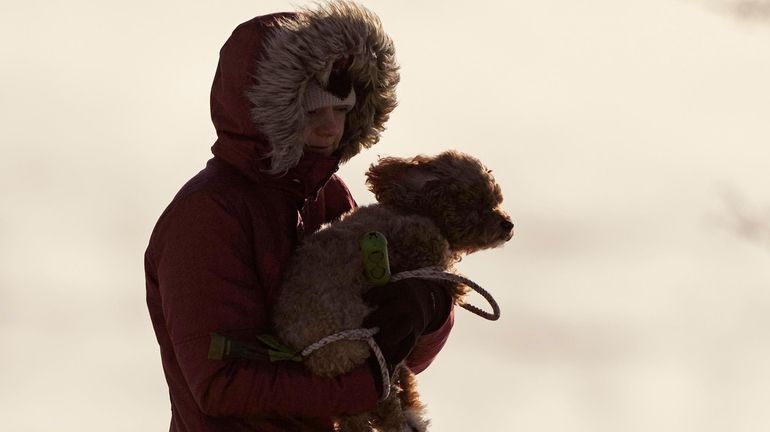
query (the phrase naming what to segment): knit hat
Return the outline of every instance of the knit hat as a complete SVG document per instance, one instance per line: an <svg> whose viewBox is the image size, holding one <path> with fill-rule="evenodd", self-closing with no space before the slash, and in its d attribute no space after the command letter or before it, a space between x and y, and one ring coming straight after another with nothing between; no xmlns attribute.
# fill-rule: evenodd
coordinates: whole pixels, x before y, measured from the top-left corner
<svg viewBox="0 0 770 432"><path fill-rule="evenodd" d="M315 80L311 80L307 85L304 96L303 107L305 111L311 111L322 107L345 106L350 109L355 105L356 97L353 87L351 85L348 94L344 97L340 97L322 88Z"/></svg>

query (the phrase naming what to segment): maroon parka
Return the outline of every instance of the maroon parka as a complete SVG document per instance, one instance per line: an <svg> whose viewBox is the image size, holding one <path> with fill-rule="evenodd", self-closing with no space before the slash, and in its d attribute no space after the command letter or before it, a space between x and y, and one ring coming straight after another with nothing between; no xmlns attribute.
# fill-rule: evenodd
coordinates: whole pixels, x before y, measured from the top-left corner
<svg viewBox="0 0 770 432"><path fill-rule="evenodd" d="M376 17L352 4L337 5L297 14L280 14L258 17L239 26L223 46L211 93L212 118L218 137L205 168L185 184L159 218L145 254L147 302L160 351L171 400L171 431L203 432L228 431L331 430L330 415L367 411L377 405L377 396L371 371L364 365L332 380L313 376L301 364L240 359L214 360L207 358L211 332L246 342L271 331L270 314L289 255L302 238L356 206L345 184L335 174L340 163L376 142L395 100L393 89L398 79L391 46L370 42L384 39ZM302 43L312 43L331 21L348 29L344 37L354 45L329 44L335 48L317 55L333 61L342 56L362 56L375 63L375 74L360 68L357 106L349 116L341 151L331 157L300 153L294 159L279 146L299 146L279 127L288 122L301 125L302 80L287 91L299 118L278 117L271 126L267 113L254 113L254 109L282 109L263 103L266 86L287 86L269 73L282 70L274 65L265 67L267 61L285 50L280 41L299 46L298 69L307 68L305 79L318 71L309 66ZM440 330L422 337L407 363L415 372L424 371L444 344L454 321L451 316ZM368 27L362 43L348 37ZM390 63L371 60L372 51L382 59L390 55Z"/></svg>

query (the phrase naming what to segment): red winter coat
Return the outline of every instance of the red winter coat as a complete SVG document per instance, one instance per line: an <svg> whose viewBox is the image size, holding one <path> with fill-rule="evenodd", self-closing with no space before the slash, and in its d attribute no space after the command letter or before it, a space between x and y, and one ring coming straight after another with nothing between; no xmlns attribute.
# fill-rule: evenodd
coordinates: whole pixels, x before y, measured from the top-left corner
<svg viewBox="0 0 770 432"><path fill-rule="evenodd" d="M303 145L281 135L280 125L287 123L285 116L271 124L251 111L255 102L244 97L245 91L262 92L260 85L274 85L273 77L265 78L271 69L258 69L281 48L275 41L287 34L311 41L317 39L315 24L324 12L322 30L328 25L329 10L258 17L239 26L223 47L211 94L212 117L218 136L206 167L183 186L158 220L145 255L147 303L158 342L171 400L171 431L216 432L299 430L311 424L321 430L330 430L331 415L366 411L376 406L377 396L372 375L365 365L332 380L311 375L301 364L286 362L272 363L253 360L211 360L207 357L211 333L219 333L239 341L254 341L257 335L271 333L271 311L288 258L301 238L356 206L345 184L334 174L340 163L376 141L395 100L393 91L397 78L394 64L376 63L380 73L373 87L357 87L359 113L351 111L341 152L329 157L299 154L298 159L276 155L279 145ZM423 336L407 363L418 373L428 366L446 341L453 322L451 314L444 326L432 334ZM358 24L351 10L332 11L339 25ZM355 55L359 47L343 47L347 52L321 52L325 56ZM379 56L393 46L368 46ZM370 32L381 32L378 22L367 22ZM297 23L310 22L306 27L295 29ZM307 62L301 49L299 65ZM303 43L289 36L291 44Z"/></svg>

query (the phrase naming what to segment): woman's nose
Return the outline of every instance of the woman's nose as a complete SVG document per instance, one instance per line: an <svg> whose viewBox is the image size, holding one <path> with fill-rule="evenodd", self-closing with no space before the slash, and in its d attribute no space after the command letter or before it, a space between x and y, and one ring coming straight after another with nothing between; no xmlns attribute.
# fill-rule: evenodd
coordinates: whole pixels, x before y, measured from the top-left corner
<svg viewBox="0 0 770 432"><path fill-rule="evenodd" d="M330 120L331 121L325 121L319 128L319 133L324 136L331 136L336 135L337 130L336 126L334 122Z"/></svg>
<svg viewBox="0 0 770 432"><path fill-rule="evenodd" d="M318 119L318 133L325 136L331 136L337 134L337 124L334 117L332 110L324 110L320 115Z"/></svg>

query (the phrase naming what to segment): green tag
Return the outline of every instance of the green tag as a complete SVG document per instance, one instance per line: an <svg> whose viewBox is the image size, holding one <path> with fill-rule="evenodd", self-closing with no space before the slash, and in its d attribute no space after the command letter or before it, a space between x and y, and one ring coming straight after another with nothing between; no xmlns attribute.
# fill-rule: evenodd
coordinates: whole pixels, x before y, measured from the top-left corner
<svg viewBox="0 0 770 432"><path fill-rule="evenodd" d="M215 333L210 333L211 339L208 354L208 358L212 360L221 360L237 358L267 361L290 361L301 362L303 359L301 355L289 347L281 343L274 337L270 335L261 335L257 337L259 341L263 345L246 343L232 340Z"/></svg>
<svg viewBox="0 0 770 432"><path fill-rule="evenodd" d="M208 358L214 360L221 360L225 358L229 352L229 341L223 336L215 333L211 333L210 336L211 339L208 354Z"/></svg>
<svg viewBox="0 0 770 432"><path fill-rule="evenodd" d="M256 336L261 342L271 348L267 350L270 361L291 361L300 362L303 360L300 354L289 347L281 343L278 339L273 336L268 334Z"/></svg>
<svg viewBox="0 0 770 432"><path fill-rule="evenodd" d="M376 286L384 285L390 281L391 274L390 272L386 237L382 233L375 231L370 231L363 235L361 239L361 248L362 252L364 273L369 281Z"/></svg>

